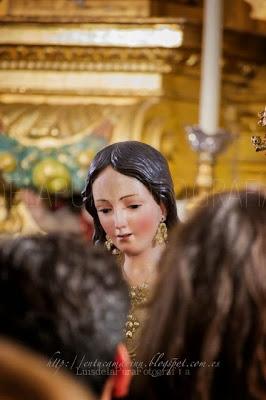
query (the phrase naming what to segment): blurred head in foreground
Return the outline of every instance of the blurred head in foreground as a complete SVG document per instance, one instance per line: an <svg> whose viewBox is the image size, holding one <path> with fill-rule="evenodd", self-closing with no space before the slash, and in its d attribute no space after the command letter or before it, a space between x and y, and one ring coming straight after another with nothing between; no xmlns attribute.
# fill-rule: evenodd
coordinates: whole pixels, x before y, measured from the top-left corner
<svg viewBox="0 0 266 400"><path fill-rule="evenodd" d="M1 334L12 338L38 352L48 356L48 365L57 369L64 367L91 386L97 395L106 391L119 395L124 394L129 377L121 372L113 362L118 359L126 369L127 353L122 343L123 329L129 306L128 289L114 260L107 251L97 247L90 247L74 235L58 235L52 234L44 236L23 237L2 241L0 249L0 304Z"/></svg>
<svg viewBox="0 0 266 400"><path fill-rule="evenodd" d="M135 398L152 399L178 398L183 400L205 399L264 399L266 387L266 203L265 192L259 191L248 192L242 191L214 195L205 200L187 222L174 231L161 265L162 271L153 299L149 320L144 331L139 358L151 367L148 374L137 376L134 380L133 389Z"/></svg>
<svg viewBox="0 0 266 400"><path fill-rule="evenodd" d="M96 397L89 391L87 387L81 385L69 375L60 373L56 374L47 365L47 361L40 356L34 353L29 349L14 342L0 337L0 400L20 400L24 399L45 400L96 400Z"/></svg>

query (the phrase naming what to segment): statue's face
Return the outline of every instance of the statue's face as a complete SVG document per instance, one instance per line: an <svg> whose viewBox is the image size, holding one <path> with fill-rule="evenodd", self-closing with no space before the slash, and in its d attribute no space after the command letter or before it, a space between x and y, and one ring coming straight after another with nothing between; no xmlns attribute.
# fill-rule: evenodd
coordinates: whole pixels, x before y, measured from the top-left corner
<svg viewBox="0 0 266 400"><path fill-rule="evenodd" d="M160 222L164 216L164 207L159 205L154 199L152 195L149 191L140 181L135 178L119 173L109 166L101 172L92 185L92 190L94 201L96 207L100 222L104 230L118 249L124 253L130 255L136 255L148 249L153 247L153 240Z"/></svg>

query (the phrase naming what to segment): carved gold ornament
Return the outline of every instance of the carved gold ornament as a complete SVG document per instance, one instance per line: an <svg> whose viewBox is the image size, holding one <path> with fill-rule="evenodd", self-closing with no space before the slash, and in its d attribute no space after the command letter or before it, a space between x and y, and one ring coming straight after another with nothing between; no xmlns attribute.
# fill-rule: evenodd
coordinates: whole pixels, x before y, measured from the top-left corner
<svg viewBox="0 0 266 400"><path fill-rule="evenodd" d="M266 151L266 134L264 138L262 138L259 136L253 136L251 137L251 141L253 145L255 148L256 152L265 151Z"/></svg>
<svg viewBox="0 0 266 400"><path fill-rule="evenodd" d="M251 4L251 17L255 19L264 20L266 20L266 0L245 0L250 6Z"/></svg>
<svg viewBox="0 0 266 400"><path fill-rule="evenodd" d="M266 106L264 110L264 111L258 113L259 118L258 125L262 126L266 126Z"/></svg>
<svg viewBox="0 0 266 400"><path fill-rule="evenodd" d="M0 155L0 170L3 172L11 172L15 170L16 169L16 165L17 163L15 158L11 153L7 152L1 152Z"/></svg>
<svg viewBox="0 0 266 400"><path fill-rule="evenodd" d="M77 156L77 161L80 167L83 168L88 168L95 154L95 153L92 149L88 149L84 151L81 151Z"/></svg>
<svg viewBox="0 0 266 400"><path fill-rule="evenodd" d="M58 192L65 191L69 190L71 186L71 178L69 173L67 169L63 164L58 161L51 158L47 158L39 162L36 166L33 171L33 182L36 187L40 189L45 189L52 193Z"/></svg>
<svg viewBox="0 0 266 400"><path fill-rule="evenodd" d="M261 136L252 136L251 138L251 142L252 144L255 148L256 152L265 151L266 151L266 134L265 134L263 139ZM262 126L262 127L266 126L266 106L263 112L258 113L259 118L258 125Z"/></svg>

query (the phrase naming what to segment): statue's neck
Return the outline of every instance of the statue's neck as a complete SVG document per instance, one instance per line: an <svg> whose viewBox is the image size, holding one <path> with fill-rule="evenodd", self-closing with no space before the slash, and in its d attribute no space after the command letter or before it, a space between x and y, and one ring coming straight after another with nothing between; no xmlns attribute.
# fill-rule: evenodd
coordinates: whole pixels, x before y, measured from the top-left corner
<svg viewBox="0 0 266 400"><path fill-rule="evenodd" d="M157 246L154 248L148 249L139 254L135 255L124 255L124 261L122 267L124 276L130 286L139 286L145 283L152 285L157 277L157 267L161 256L165 246Z"/></svg>

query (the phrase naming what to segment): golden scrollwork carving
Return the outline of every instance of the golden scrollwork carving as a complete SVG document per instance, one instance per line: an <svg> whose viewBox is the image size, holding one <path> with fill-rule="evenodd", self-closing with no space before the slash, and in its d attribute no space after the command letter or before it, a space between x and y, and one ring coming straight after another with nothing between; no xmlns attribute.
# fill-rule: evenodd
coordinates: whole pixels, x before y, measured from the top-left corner
<svg viewBox="0 0 266 400"><path fill-rule="evenodd" d="M116 48L86 48L70 47L48 46L50 47L35 46L31 47L27 46L0 46L0 69L20 69L43 70L76 71L144 71L152 72L154 71L164 73L171 72L176 69L177 64L186 63L186 60L191 59L191 56L183 51L175 51L172 49L152 48L138 49L126 48L122 49ZM188 60L187 64L191 65Z"/></svg>
<svg viewBox="0 0 266 400"><path fill-rule="evenodd" d="M39 71L43 70L50 71L75 71L80 72L84 71L107 72L111 71L114 72L143 72L170 73L177 72L180 67L187 68L199 69L201 58L199 53L183 49L144 48L140 49L130 48L95 48L48 46L0 46L0 70L28 70ZM249 79L254 77L260 68L253 62L244 62L229 58L223 59L223 69L225 73L237 76L241 79Z"/></svg>
<svg viewBox="0 0 266 400"><path fill-rule="evenodd" d="M73 105L54 105L42 104L38 105L26 104L0 104L0 114L2 114L2 120L3 130L8 136L17 140L23 145L28 146L36 146L39 148L60 147L64 145L70 145L79 142L82 138L91 134L104 138L109 141L122 139L123 135L134 136L135 139L140 139L140 135L142 119L139 126L138 116L142 109L142 105L148 102L139 101L132 104L101 104ZM14 165L14 160L10 159L11 155L3 154L0 158L0 163L10 168ZM91 154L81 152L78 157L78 163L82 166L91 158ZM34 152L32 152L30 157L34 157Z"/></svg>

